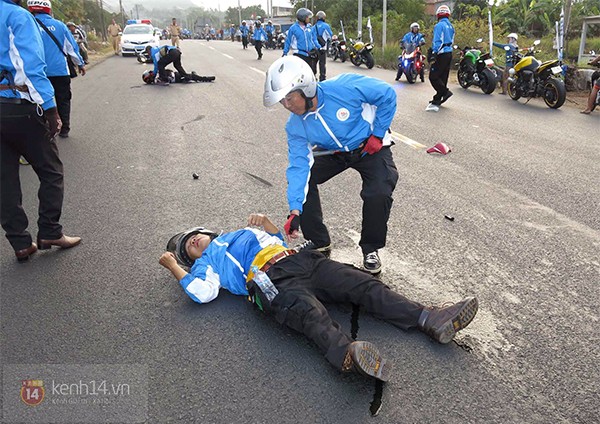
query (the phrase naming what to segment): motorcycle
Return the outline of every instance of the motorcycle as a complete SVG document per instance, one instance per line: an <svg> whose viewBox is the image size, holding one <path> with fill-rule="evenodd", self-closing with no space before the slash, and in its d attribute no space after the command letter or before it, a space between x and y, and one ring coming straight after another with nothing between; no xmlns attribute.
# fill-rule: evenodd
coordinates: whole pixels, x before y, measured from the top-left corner
<svg viewBox="0 0 600 424"><path fill-rule="evenodd" d="M286 34L284 33L280 33L277 37L276 44L276 48L279 49L283 49L284 47L285 42L286 38Z"/></svg>
<svg viewBox="0 0 600 424"><path fill-rule="evenodd" d="M564 103L566 99L566 88L563 80L557 77L563 72L560 63L557 59L541 62L534 57L534 47L540 44L540 40L534 40L534 46L527 49L527 53L524 55L516 51L513 55L513 59L514 67L509 70L509 76L507 84L507 90L510 97L515 101L522 97L527 97L529 102L530 98L538 97L542 97L547 106L554 109L560 108ZM506 47L507 51L511 48Z"/></svg>
<svg viewBox="0 0 600 424"><path fill-rule="evenodd" d="M334 35L330 44L328 51L328 56L334 61L339 58L341 62L345 62L347 59L346 44L344 40L339 38L338 36Z"/></svg>
<svg viewBox="0 0 600 424"><path fill-rule="evenodd" d="M457 44L452 47L460 50L460 55L459 68L457 76L460 86L465 89L471 86L477 86L486 94L490 94L494 91L499 80L499 77L494 66L494 62L489 53L482 53L480 49L465 46L461 50ZM479 38L476 43L481 43L483 39Z"/></svg>
<svg viewBox="0 0 600 424"><path fill-rule="evenodd" d="M139 63L146 64L152 64L153 62L152 58L144 51L139 52L137 55L137 60Z"/></svg>
<svg viewBox="0 0 600 424"><path fill-rule="evenodd" d="M265 44L265 48L268 49L273 49L273 51L276 47L276 39L274 35L275 34L269 33L267 35L267 40Z"/></svg>
<svg viewBox="0 0 600 424"><path fill-rule="evenodd" d="M350 43L348 47L348 54L352 63L358 67L364 62L369 70L375 66L375 61L371 52L374 46L370 43L363 43L360 39L355 41L350 38Z"/></svg>
<svg viewBox="0 0 600 424"><path fill-rule="evenodd" d="M423 40L418 46L413 43L408 43L405 47L402 53L398 58L398 69L396 79L396 81L400 79L403 73L405 74L408 82L412 84L420 77L421 81L424 82L424 72L425 68L420 46L424 44Z"/></svg>

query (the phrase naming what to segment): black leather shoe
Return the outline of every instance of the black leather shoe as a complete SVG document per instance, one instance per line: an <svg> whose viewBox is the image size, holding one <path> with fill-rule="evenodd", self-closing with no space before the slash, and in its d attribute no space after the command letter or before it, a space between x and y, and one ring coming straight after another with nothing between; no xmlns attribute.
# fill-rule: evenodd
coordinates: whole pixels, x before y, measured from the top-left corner
<svg viewBox="0 0 600 424"><path fill-rule="evenodd" d="M377 251L375 251L364 255L363 261L363 265L364 269L372 274L378 274L381 272L382 264Z"/></svg>
<svg viewBox="0 0 600 424"><path fill-rule="evenodd" d="M21 262L27 261L31 255L35 253L38 249L35 243L32 243L28 248L15 251L15 255L16 255L18 261Z"/></svg>
<svg viewBox="0 0 600 424"><path fill-rule="evenodd" d="M348 347L342 367L342 372L354 372L383 381L388 381L392 367L391 363L387 362L381 355L377 348L371 343L363 341L353 341Z"/></svg>
<svg viewBox="0 0 600 424"><path fill-rule="evenodd" d="M446 344L452 341L456 333L468 326L475 316L478 310L478 300L474 297L468 297L459 302L445 307L427 307L422 311L418 323L418 327L432 338L442 344Z"/></svg>
<svg viewBox="0 0 600 424"><path fill-rule="evenodd" d="M37 241L40 250L44 250L49 249L53 246L56 246L64 249L73 247L78 245L81 241L81 237L72 237L64 235L61 238L53 240L47 240L38 238Z"/></svg>
<svg viewBox="0 0 600 424"><path fill-rule="evenodd" d="M447 90L445 94L442 97L440 104L442 104L448 100L453 94L450 90Z"/></svg>
<svg viewBox="0 0 600 424"><path fill-rule="evenodd" d="M64 138L68 138L69 136L69 132L60 132L59 135L59 137Z"/></svg>

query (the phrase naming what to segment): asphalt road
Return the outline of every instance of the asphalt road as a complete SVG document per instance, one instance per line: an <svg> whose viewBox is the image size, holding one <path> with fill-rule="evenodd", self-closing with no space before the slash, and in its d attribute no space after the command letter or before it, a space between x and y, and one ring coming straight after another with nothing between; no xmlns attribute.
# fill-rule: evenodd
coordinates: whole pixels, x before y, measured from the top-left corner
<svg viewBox="0 0 600 424"><path fill-rule="evenodd" d="M390 222L382 279L395 289L422 303L439 303L475 294L480 300L480 313L454 344L439 346L419 332L404 332L361 313L357 339L373 341L395 365L393 380L384 386L381 413L373 419L368 409L375 392L373 382L334 371L311 343L256 312L245 300L223 292L212 304L195 305L157 261L170 235L196 224L227 231L243 227L249 212L266 213L282 226L286 212L284 171L287 162L284 126L288 113L279 105L268 110L261 105L265 70L282 53L268 50L259 62L253 49L244 52L239 43L183 41L183 67L205 75L217 75L216 83L159 87L143 85L140 75L147 67L130 58L112 57L73 81L72 137L59 142L67 186L62 221L66 233L83 236L83 245L71 250L39 252L27 264L17 264L7 241L1 242L1 346L4 422L13 422L20 384L6 369L21 363L38 370L42 364L66 364L74 368L90 364L139 365L148 373L134 389L148 395L141 414L113 417L112 422L293 423L592 423L600 417L599 380L600 185L598 137L600 126L598 113L584 117L572 106L550 111L540 100L516 103L504 96L451 86L455 94L436 115L423 110L434 92L428 83L395 83L393 72L330 62L329 77L344 72L357 72L387 80L398 90L398 108L393 127L398 141L393 150L400 176ZM334 241L334 259L360 264L359 236L361 215L359 174L346 172L322 188L323 208ZM37 178L30 167L20 167L25 204L35 236ZM426 154L425 149L442 140L453 149L447 156ZM335 307L332 314L350 332L350 308ZM30 407L19 405L29 422L49 421ZM84 422L63 411L51 419L55 422ZM18 374L25 378L41 378L42 371ZM107 420L101 411L86 422Z"/></svg>

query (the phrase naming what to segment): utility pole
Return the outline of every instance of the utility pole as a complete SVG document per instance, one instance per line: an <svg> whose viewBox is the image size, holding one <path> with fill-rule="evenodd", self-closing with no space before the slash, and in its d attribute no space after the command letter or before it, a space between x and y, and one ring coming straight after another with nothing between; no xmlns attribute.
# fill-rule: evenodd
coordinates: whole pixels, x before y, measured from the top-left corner
<svg viewBox="0 0 600 424"><path fill-rule="evenodd" d="M357 33L358 31L357 37L358 39L362 39L362 8L363 10L362 4L362 0L358 0L358 20Z"/></svg>
<svg viewBox="0 0 600 424"><path fill-rule="evenodd" d="M122 0L119 0L119 4L120 12L122 19L122 26L124 29L125 25L125 21L124 10L122 4Z"/></svg>
<svg viewBox="0 0 600 424"><path fill-rule="evenodd" d="M239 22L239 26L241 26L242 19L241 16L241 5L240 0L238 0L238 8Z"/></svg>
<svg viewBox="0 0 600 424"><path fill-rule="evenodd" d="M102 28L102 35L103 41L107 41L107 36L106 32L107 28L105 24L104 16L103 1L101 0L99 0L100 12L100 20Z"/></svg>
<svg viewBox="0 0 600 424"><path fill-rule="evenodd" d="M387 0L383 0L383 10L382 23L383 27L382 36L382 52L386 51L385 50L387 38Z"/></svg>

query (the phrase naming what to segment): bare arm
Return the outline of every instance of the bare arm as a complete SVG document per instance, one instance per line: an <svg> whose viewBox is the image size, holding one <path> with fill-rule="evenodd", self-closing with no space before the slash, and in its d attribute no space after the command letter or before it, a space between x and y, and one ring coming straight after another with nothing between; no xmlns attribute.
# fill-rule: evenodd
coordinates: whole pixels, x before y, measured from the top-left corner
<svg viewBox="0 0 600 424"><path fill-rule="evenodd" d="M262 226L267 233L273 234L278 233L279 229L271 222L269 218L264 215L260 214L251 214L248 219L248 226Z"/></svg>
<svg viewBox="0 0 600 424"><path fill-rule="evenodd" d="M176 259L172 252L164 252L159 261L160 265L161 265L170 271L177 280L180 281L187 275L187 272L178 264Z"/></svg>

